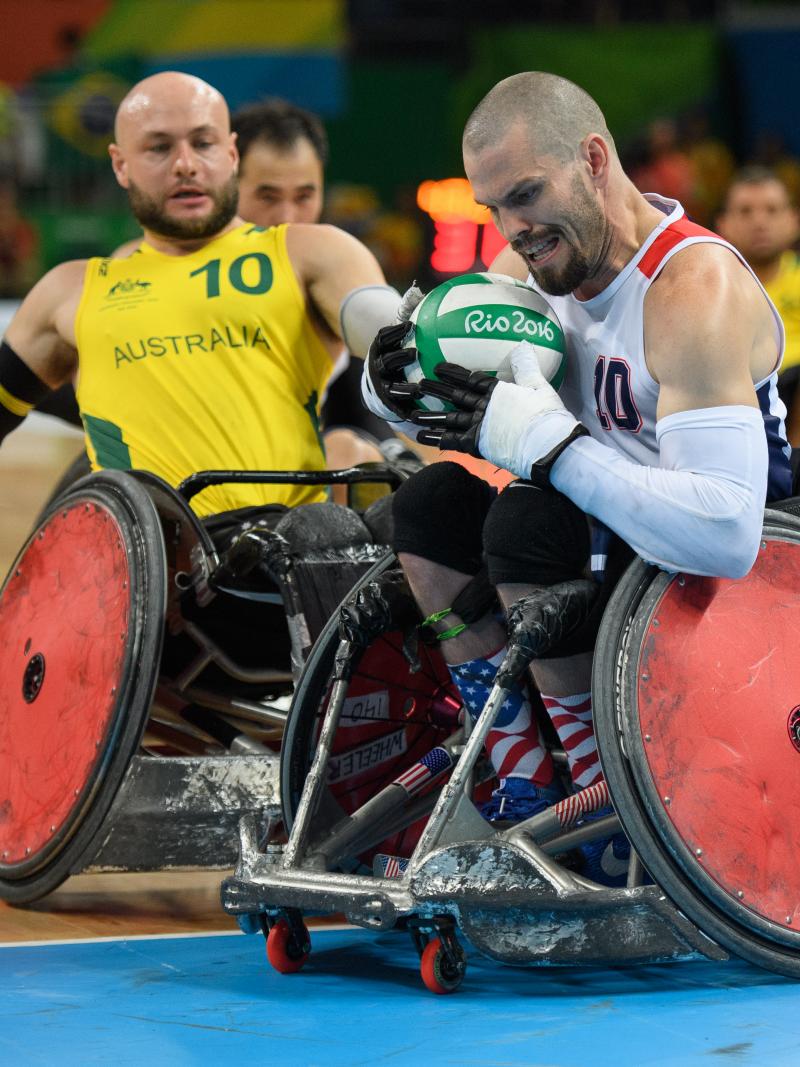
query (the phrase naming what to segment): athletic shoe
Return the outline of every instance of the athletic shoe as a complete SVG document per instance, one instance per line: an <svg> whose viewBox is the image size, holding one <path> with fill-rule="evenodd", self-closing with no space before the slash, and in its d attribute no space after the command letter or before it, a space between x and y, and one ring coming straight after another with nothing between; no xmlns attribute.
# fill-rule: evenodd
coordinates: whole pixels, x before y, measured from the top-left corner
<svg viewBox="0 0 800 1067"><path fill-rule="evenodd" d="M563 792L558 784L554 783L548 786L539 786L525 778L509 777L501 780L500 786L492 793L491 799L481 807L481 814L488 822L521 822L543 811L563 798Z"/></svg>
<svg viewBox="0 0 800 1067"><path fill-rule="evenodd" d="M580 846L580 851L582 858L579 873L599 884L611 887L624 887L627 882L628 866L630 858L630 844L625 834L620 831L612 836L603 838ZM611 806L607 806L597 811L586 814L577 825L581 826L612 814L613 810Z"/></svg>

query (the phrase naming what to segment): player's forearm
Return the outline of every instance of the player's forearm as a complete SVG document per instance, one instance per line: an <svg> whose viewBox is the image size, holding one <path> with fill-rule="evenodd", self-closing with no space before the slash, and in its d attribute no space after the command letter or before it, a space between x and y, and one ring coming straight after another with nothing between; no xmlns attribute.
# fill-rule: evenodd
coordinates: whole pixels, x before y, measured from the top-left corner
<svg viewBox="0 0 800 1067"><path fill-rule="evenodd" d="M0 441L20 425L29 412L50 392L49 387L37 377L19 357L5 340L0 345Z"/></svg>
<svg viewBox="0 0 800 1067"><path fill-rule="evenodd" d="M669 570L732 578L745 576L755 560L760 542L767 483L768 455L762 417L757 409L744 406L727 406L679 413L658 421L657 430L662 466L653 468L630 462L616 451L587 436L576 441L558 458L551 472L551 483L588 513L600 519L626 541L643 558Z"/></svg>

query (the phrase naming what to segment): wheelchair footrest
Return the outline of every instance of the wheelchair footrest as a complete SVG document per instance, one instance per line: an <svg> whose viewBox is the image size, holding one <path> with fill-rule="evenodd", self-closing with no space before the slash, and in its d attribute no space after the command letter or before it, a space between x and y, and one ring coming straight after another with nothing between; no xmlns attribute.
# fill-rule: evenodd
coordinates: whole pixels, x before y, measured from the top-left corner
<svg viewBox="0 0 800 1067"><path fill-rule="evenodd" d="M577 880L569 891L552 885L545 871L513 845L500 841L456 843L434 850L397 880L286 864L283 847L270 847L266 853L256 849L251 821L245 818L240 826L240 860L233 877L222 883L223 908L237 917L243 929L258 930L251 917L292 906L311 916L344 913L351 922L376 929L390 929L403 917L451 916L477 949L494 959L515 964L649 963L702 957L725 960L728 954L676 910L656 885L627 889L601 889Z"/></svg>

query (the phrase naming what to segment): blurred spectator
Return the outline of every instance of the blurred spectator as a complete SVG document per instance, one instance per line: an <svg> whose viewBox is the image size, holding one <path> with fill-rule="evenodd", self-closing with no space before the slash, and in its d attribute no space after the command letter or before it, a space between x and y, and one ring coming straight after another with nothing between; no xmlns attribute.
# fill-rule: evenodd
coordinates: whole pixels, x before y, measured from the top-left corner
<svg viewBox="0 0 800 1067"><path fill-rule="evenodd" d="M727 145L710 133L708 116L704 109L698 107L685 116L683 125L685 149L692 167L693 177L693 187L690 198L684 205L691 216L704 225L709 225L719 212L727 189L733 177L735 167L733 155Z"/></svg>
<svg viewBox="0 0 800 1067"><path fill-rule="evenodd" d="M0 180L0 297L19 297L25 295L38 276L38 238L35 228L18 213L15 184L10 180Z"/></svg>
<svg viewBox="0 0 800 1067"><path fill-rule="evenodd" d="M265 227L282 223L313 223L318 221L322 211L324 190L324 169L328 156L328 143L324 127L317 116L284 100L269 99L237 111L232 117L232 128L237 134L237 143L241 159L239 178L239 213L243 217Z"/></svg>
<svg viewBox="0 0 800 1067"><path fill-rule="evenodd" d="M762 133L758 138L752 162L767 168L771 171L782 181L789 193L791 201L794 205L800 205L800 162L788 149L782 136L774 132L768 131Z"/></svg>
<svg viewBox="0 0 800 1067"><path fill-rule="evenodd" d="M364 242L380 211L380 200L375 190L371 186L349 183L339 183L331 187L325 214L326 221L341 228Z"/></svg>
<svg viewBox="0 0 800 1067"><path fill-rule="evenodd" d="M732 181L717 225L719 232L743 254L775 304L783 320L786 332L785 356L778 380L779 393L788 410L787 429L790 443L800 446L800 288L800 262L792 247L798 236L798 214L785 183L771 170L757 165L741 170Z"/></svg>
<svg viewBox="0 0 800 1067"><path fill-rule="evenodd" d="M20 145L22 130L22 121L18 98L14 90L7 84L0 82L0 181L12 180L17 181L20 176L19 160L20 156Z"/></svg>
<svg viewBox="0 0 800 1067"><path fill-rule="evenodd" d="M30 87L26 87L17 94L17 104L19 117L17 158L16 165L19 187L24 190L41 184L46 172L47 138L39 100L34 90Z"/></svg>
<svg viewBox="0 0 800 1067"><path fill-rule="evenodd" d="M671 118L661 118L652 122L648 128L645 147L645 157L641 164L632 171L631 178L641 192L654 192L677 200L686 205L690 204L694 191L695 179L693 166L689 157L679 144L677 123Z"/></svg>
<svg viewBox="0 0 800 1067"><path fill-rule="evenodd" d="M424 234L414 198L414 190L408 190L406 196L402 190L398 195L396 210L381 211L375 218L371 227L365 235L365 241L379 260L388 282L403 292L418 274L424 252Z"/></svg>
<svg viewBox="0 0 800 1067"><path fill-rule="evenodd" d="M404 291L414 278L418 278L424 251L424 234L414 199L414 190L401 190L398 194L398 209L385 211L375 190L368 186L342 183L332 187L325 215L326 220L352 234L368 246L380 263L388 282Z"/></svg>

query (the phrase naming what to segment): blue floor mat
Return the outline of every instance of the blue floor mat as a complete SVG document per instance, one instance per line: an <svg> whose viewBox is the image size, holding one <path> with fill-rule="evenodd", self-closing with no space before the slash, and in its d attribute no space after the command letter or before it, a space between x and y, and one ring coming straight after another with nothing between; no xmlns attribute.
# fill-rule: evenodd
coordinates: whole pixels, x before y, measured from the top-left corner
<svg viewBox="0 0 800 1067"><path fill-rule="evenodd" d="M281 1067L358 1067L375 1064L501 1067L691 1067L800 1065L800 985L737 961L725 964L699 962L624 968L512 969L471 953L466 979L458 994L442 997L429 993L420 982L417 956L408 935L313 929L313 953L302 973L284 977L268 968L262 937L215 935L0 947L0 1064L112 1065L265 1064Z"/></svg>

